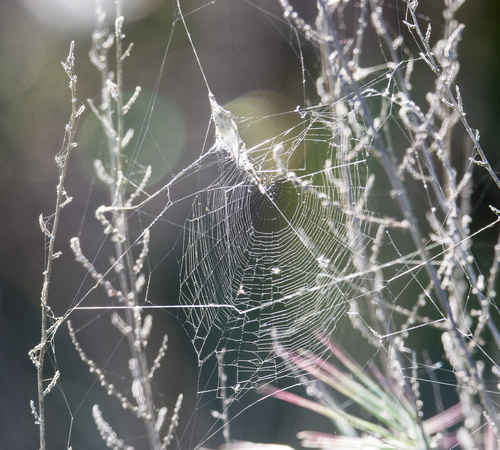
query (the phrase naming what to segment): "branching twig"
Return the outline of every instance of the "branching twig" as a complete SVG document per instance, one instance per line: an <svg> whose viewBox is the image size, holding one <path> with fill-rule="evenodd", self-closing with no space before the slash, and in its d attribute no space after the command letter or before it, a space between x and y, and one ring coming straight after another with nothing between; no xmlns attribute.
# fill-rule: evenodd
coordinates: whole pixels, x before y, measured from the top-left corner
<svg viewBox="0 0 500 450"><path fill-rule="evenodd" d="M162 439L160 429L166 414L166 408L156 409L151 384L153 376L166 352L167 344L166 334L151 368L147 363L146 351L153 318L149 315L143 317L139 295L145 283L145 276L142 270L149 251L149 228L144 231L139 242L143 246L138 256L133 256L134 243L130 240L128 211L138 207L132 204L138 197L145 194L144 190L151 173L151 167L146 168L141 180L137 182L131 180L124 174L124 170L133 171L125 165L123 152L133 135L133 130L124 131L124 116L130 109L140 93L140 87L136 89L131 99L125 105L123 93L123 61L129 56L132 46L123 51L123 29L124 18L121 13L122 2L117 0L114 35L110 34L104 24L105 14L98 4L96 29L93 35L93 47L91 53L91 60L101 74L102 86L102 103L98 107L89 99L89 106L99 121L107 138L109 167L105 169L103 161L98 160L94 165L97 175L109 188L111 206L100 206L95 213L96 217L102 224L105 235L109 236L114 246L114 255L110 258L117 280L112 282L105 278L111 269L104 274L99 273L92 263L84 255L77 237L71 240L71 246L77 260L98 284L105 289L107 295L127 305L122 317L117 311L112 313L111 321L127 341L130 353L129 368L132 379L131 391L136 404L128 400L111 384L107 381L104 373L83 351L71 326L70 332L73 343L81 358L93 373L97 373L101 384L127 408L133 411L143 422L151 449L161 450L172 438L173 428L177 425L180 403L174 411L167 435ZM116 447L123 448L123 443L99 413L94 410L94 418L103 438L108 444L112 441ZM109 51L115 45L114 71L110 70ZM127 200L126 193L129 185L134 186L135 190Z"/></svg>
<svg viewBox="0 0 500 450"><path fill-rule="evenodd" d="M55 158L59 174L59 180L56 190L56 204L54 214L47 219L40 217L40 226L48 241L48 249L45 267L43 274L43 285L40 298L41 312L41 342L30 352L30 356L37 369L38 399L37 423L39 427L40 445L41 450L46 449L46 430L44 396L49 392L51 387L57 382L59 371L54 376L48 387L44 389L44 370L45 354L47 350L48 322L51 316L48 304L48 299L53 267L53 261L60 256L61 252L55 252L55 243L62 209L72 200L67 194L65 188L65 180L69 158L72 150L77 145L74 141L78 120L84 110L84 105L78 107L78 101L76 91L77 78L74 72L74 42L71 42L69 54L66 61L62 63L64 69L70 81L69 85L71 96L71 115L65 130L64 142L61 150Z"/></svg>

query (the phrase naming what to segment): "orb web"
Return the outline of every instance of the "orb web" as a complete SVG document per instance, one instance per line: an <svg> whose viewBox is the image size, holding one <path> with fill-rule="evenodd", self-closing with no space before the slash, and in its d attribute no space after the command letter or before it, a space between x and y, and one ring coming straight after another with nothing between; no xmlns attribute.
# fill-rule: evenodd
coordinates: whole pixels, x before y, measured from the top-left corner
<svg viewBox="0 0 500 450"><path fill-rule="evenodd" d="M201 365L217 352L224 352L224 368L234 374L234 381L240 387L253 387L265 380L274 381L288 372L287 363L279 358L280 349L318 351L318 339L310 339L313 334L330 334L349 308L349 299L356 294L363 275L352 276L358 270L352 256L361 255L369 237L361 231L368 226L336 206L334 202L350 193L355 204L362 208L366 167L364 160L334 165L331 160L341 160L340 151L331 148L328 161L322 169L314 173L297 174L283 167L291 154L283 145L267 150L273 156L276 170L263 173L253 150L247 150L239 135L233 119L221 113L222 108L217 106L213 115L216 131L216 142L213 152L218 164L218 175L213 183L195 196L190 217L185 227L181 265L181 303L198 307L183 311ZM346 179L350 180L351 186L342 186ZM222 128L226 131L222 138L219 133Z"/></svg>

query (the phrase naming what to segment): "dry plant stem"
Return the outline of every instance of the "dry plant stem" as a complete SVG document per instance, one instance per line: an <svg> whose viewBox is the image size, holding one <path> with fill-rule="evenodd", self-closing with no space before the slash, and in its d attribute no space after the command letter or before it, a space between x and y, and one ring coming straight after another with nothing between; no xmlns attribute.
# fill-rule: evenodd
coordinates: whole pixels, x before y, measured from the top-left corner
<svg viewBox="0 0 500 450"><path fill-rule="evenodd" d="M392 162L389 157L376 128L373 119L345 57L335 28L329 15L328 9L324 1L320 0L319 3L323 11L337 55L347 77L348 86L354 95L355 101L359 104L361 113L372 131L374 144L393 189L398 193L397 200L406 220L411 224L410 231L414 244L418 250L425 264L426 271L433 282L434 289L450 323L450 330L457 344L462 352L470 375L473 381L473 386L477 391L481 402L490 419L494 424L498 424L497 410L493 403L475 364L468 350L467 345L456 321L447 295L441 286L441 282L426 250L422 243L422 237L412 210L410 201L405 188L394 170Z"/></svg>
<svg viewBox="0 0 500 450"><path fill-rule="evenodd" d="M123 148L124 126L123 91L123 60L126 55L122 50L123 35L122 31L123 17L121 13L121 2L117 1L117 17L115 22L116 78L116 94L111 99L106 84L110 78L107 64L102 68L103 90L107 98L103 98L103 107L110 124L113 124L113 110L116 115L116 126L114 139L108 134L110 165L110 175L114 181L110 185L110 193L111 201L114 207L112 223L119 233L113 237L117 272L121 291L129 306L139 306L138 294L136 290L137 278L133 270L134 264L131 251L131 244L129 236L128 220L124 206L125 189L123 171ZM151 386L148 377L149 372L140 334L141 315L138 310L130 308L125 311L125 320L134 332L127 334L128 345L132 356L138 363L140 383L144 392L146 411L141 416L147 432L150 448L155 449L161 449L161 442L158 430L155 427L156 417Z"/></svg>
<svg viewBox="0 0 500 450"><path fill-rule="evenodd" d="M473 160L475 164L485 167L497 186L500 188L500 180L488 161L480 144L477 132L473 131L465 117L462 103L458 90L456 99L452 92L451 92L449 84L444 84L448 97L446 100L450 102L454 109L459 113L459 117L463 125L474 144L475 148L481 157L481 161ZM409 0L405 0L412 17L413 25L417 25L414 29L418 35L422 44L423 44L426 52L426 56L425 61L438 76L440 76L441 72L438 65L435 60L432 52L418 25L416 13L416 7L413 2ZM454 11L448 10L451 15Z"/></svg>
<svg viewBox="0 0 500 450"><path fill-rule="evenodd" d="M486 319L488 326L497 345L500 349L500 334L490 314L490 304L492 304L497 296L496 290L494 288L497 284L500 271L500 234L497 243L495 246L495 251L488 281L489 291L487 297L481 300L481 306L483 310L483 315Z"/></svg>
<svg viewBox="0 0 500 450"><path fill-rule="evenodd" d="M67 197L64 185L71 150L76 146L74 139L78 118L83 111L83 107L77 110L76 79L74 72L74 42L71 42L69 55L66 62L62 64L70 80L69 84L71 95L71 114L66 128L63 146L61 151L56 157L59 174L59 181L56 190L56 203L51 230L43 218L41 218L42 230L49 239L48 250L45 269L43 273L43 285L40 298L41 312L41 338L40 343L35 350L38 354L37 364L38 404L38 419L40 443L40 449L44 450L46 446L46 430L44 396L48 393L44 389L44 358L47 348L49 311L48 298L53 266L53 261L61 254L55 252L55 242L62 208L72 200Z"/></svg>
<svg viewBox="0 0 500 450"><path fill-rule="evenodd" d="M385 147L349 62L345 55L330 14L330 6L323 0L318 0L318 6L324 18L326 32L312 30L293 10L287 0L281 1L286 17L291 17L298 27L303 29L308 37L325 45L327 53L336 59L331 64L334 76L342 82L342 89L347 97L351 97L354 108L359 111L371 134L373 152L379 159L384 168L401 210L410 227L412 240L421 258L425 263L425 269L431 281L431 285L449 323L448 326L456 346L462 356L468 375L467 386L477 393L488 420L497 435L497 410L487 390L466 342L465 337L456 320L454 310L456 305L452 305L441 279L433 264L427 249L423 244L422 237L405 187L391 158L391 149ZM439 100L456 112L476 145L479 136L472 133L466 122L458 88L455 98L446 83L451 81L453 73L449 75L447 81L442 80L442 74L432 55L432 51L419 29L414 10L418 2L407 2L414 24L405 23L413 30L417 30L418 38L423 42L425 53L419 54L438 77L438 88ZM445 199L435 176L432 188L445 214L453 217L457 215L456 195L459 191L455 183L455 176L445 156L443 167L447 172L447 192L451 199ZM458 249L468 277L473 287L477 287L477 274L467 262L467 251L459 247L465 236L456 222L450 225L453 240L449 245L451 250ZM446 2L447 25L446 31L451 33L447 37L455 39L449 45L455 44L458 40L461 30L460 26L453 27L453 15L461 2ZM436 135L431 126L434 112L430 112L421 125L411 111L410 119L422 131L427 131L432 136ZM430 150L424 143L424 139L417 141L421 145L431 176L436 173L430 157ZM373 14L381 19L380 2L371 0ZM397 74L403 92L407 93L405 85ZM438 142L440 150L445 151L442 141ZM453 118L448 116L449 123L448 128L453 124ZM448 56L451 62L454 56Z"/></svg>
<svg viewBox="0 0 500 450"><path fill-rule="evenodd" d="M223 437L225 442L226 448L230 449L230 424L228 410L231 403L231 399L228 395L227 390L227 376L224 371L223 364L224 357L226 349L222 349L221 351L216 354L218 367L218 371L220 390L222 401L222 406L221 411L218 415L223 425Z"/></svg>
<svg viewBox="0 0 500 450"><path fill-rule="evenodd" d="M380 291L376 287L376 274L371 277L367 277L365 281L368 285L367 291L372 293L375 298L375 302L376 308L370 308L371 315L373 323L378 333L386 336L391 346L397 348L394 337L391 333L392 329L383 300L380 295ZM328 48L327 42L320 42L322 49L320 52L323 70L327 76L331 99L335 99L334 87L335 83L335 78L340 76L338 73L332 73L337 67L329 61L328 57L331 53L331 49ZM344 177L344 184L347 190L345 204L350 205L354 205L354 195L352 192L352 184L348 167L341 172ZM327 11L324 9L320 11L317 23L318 31L323 35L328 35L330 30L326 19ZM363 266L358 268L361 272L370 273L370 259L366 254L364 249L359 264ZM341 130L341 142L338 148L348 150L341 150L341 155L338 160L343 162L348 151L349 143L344 141L348 139ZM350 221L350 229L362 236L362 230L358 220L354 219ZM337 105L341 103L333 102L331 107L332 111L332 117L342 117L342 112L336 113ZM409 379L405 378L405 388L410 396L412 391ZM392 353L398 360L400 366L402 367L403 363L399 352ZM420 427L422 427L418 413L417 408L414 403L417 421ZM383 352L379 354L383 357L387 355ZM357 38L361 40L362 36L360 33ZM366 2L362 7L366 9ZM426 435L422 429L422 436ZM341 129L344 125L340 124ZM340 50L338 54L342 54Z"/></svg>
<svg viewBox="0 0 500 450"><path fill-rule="evenodd" d="M478 161L472 157L469 159L474 163L479 166L485 167L488 172L498 186L500 187L500 182L496 174L489 163L480 145L478 131L474 132L466 119L458 86L456 89L457 94L456 99L450 89L450 83L442 81L441 85L446 94L446 99L443 97L442 101L455 111L467 132L482 160ZM435 60L427 39L424 38L418 25L415 8L411 3L407 4L412 18L414 29L426 51L426 56L425 61L441 80L444 77L442 71ZM486 315L484 320L498 344L499 340L499 334L495 324L491 317L487 308L482 308ZM477 277L475 271L471 268L470 264L466 264L467 273L474 287L477 288ZM452 21L454 11L448 10L443 16L448 17L448 21ZM463 261L467 261L461 246L457 246L457 249L462 252L462 257ZM493 289L494 284L489 284L490 289Z"/></svg>
<svg viewBox="0 0 500 450"><path fill-rule="evenodd" d="M369 277L367 276L365 282L368 286L366 290L374 296L374 303L378 308L370 308L373 323L377 326L377 332L383 335L388 335L389 342L393 345L394 338L390 336L391 332L390 322L386 313L387 310L382 299L379 290L375 287L376 283L375 276ZM338 74L334 74L334 67L330 62L328 56L330 53L327 42L320 42L320 53L322 69L326 79L325 82L329 91L330 100L336 99L335 90L335 79ZM345 166L341 173L343 180L343 184L346 190L344 204L350 206L355 204L355 195L352 190L353 186L349 167ZM349 149L348 134L342 131L345 125L340 122L339 127L341 128L338 146L338 150L341 155L337 158L340 164L345 161ZM366 249L360 254L358 271L363 272L370 273L370 259L366 253ZM349 219L349 227L352 231L354 242L357 234L361 236L363 234L360 221L354 217ZM324 11L320 11L317 21L317 27L319 32L324 35L327 35L328 29L324 15ZM329 101L332 117L342 117L342 112L338 110L341 104L340 102ZM405 379L406 388L408 392L411 392L411 388L407 379ZM362 35L358 34L358 45L360 45ZM400 355L396 352L396 356L401 364ZM366 3L363 3L363 9L366 9ZM335 136L335 130L332 129L332 135ZM328 125L333 128L333 124Z"/></svg>
<svg viewBox="0 0 500 450"><path fill-rule="evenodd" d="M450 212L451 208L457 208L456 200L450 201L457 191L454 174L449 161L451 149L450 144L446 145L442 141L441 146L442 156L441 160L445 168L445 173L448 178L447 186L449 198L445 196L442 187L438 181L439 178L431 156L431 151L423 138L418 142L423 148L422 154L425 159L427 169L431 172L430 182L443 214L448 217L456 211ZM437 98L441 98L446 94L454 101L449 86L452 80L451 76L445 82L444 75L437 66L432 56L432 51L428 44L429 38L423 36L417 23L413 5L408 3L413 20L413 27L409 29L416 32L429 57L429 61L435 63L431 70L438 75L436 91ZM402 64L394 49L381 11L377 11L378 4L377 0L370 0L374 12L381 27L377 32L385 42L392 59L398 67ZM477 287L477 275L467 260L467 255L461 244L465 237L461 229L455 226L452 235L455 250L460 252L461 260L467 269L467 273L473 285ZM413 129L427 130L431 136L435 133L432 127L436 112L436 106L434 103L425 116L425 120L421 122L413 110L409 110L408 118L412 125ZM445 20L445 30L444 41L448 42L455 32L457 43L463 26L453 20L455 11L448 9L443 13ZM472 134L463 114L459 114L459 109L456 104L451 108L450 116L456 112L464 124L475 146L480 145L476 141L477 136ZM411 99L410 93L400 71L396 70L394 74L398 81L398 85L406 98ZM446 137L449 142L451 138L450 132L453 123L447 127ZM455 61L457 54L450 54L448 59ZM467 213L463 206L462 216ZM464 204L468 204L468 199L464 199ZM493 323L489 319L488 324Z"/></svg>
<svg viewBox="0 0 500 450"><path fill-rule="evenodd" d="M456 113L466 130L481 158L482 163L470 158L474 163L485 167L498 185L498 180L484 154L480 146L477 132L473 132L466 119L463 110L463 106L456 101L450 90L451 80L444 80L444 75L435 60L427 38L422 35L413 5L408 2L408 8L412 18L411 30L416 32L422 45L426 51L426 61L438 76L440 93L444 91L451 104L450 108ZM465 238L462 232L456 229L453 237L457 244L455 248L459 251L468 276L473 286L477 287L477 276L474 270L467 261L467 256L459 242ZM486 305L491 299L482 297L481 303L484 317L481 323L487 325L496 342L500 347L500 335ZM433 168L433 175L430 180L435 194L444 213L448 214L449 202L444 197L440 186L437 182L438 178ZM462 29L460 24L455 24L455 28L450 26L454 20L454 11L447 9L443 15L446 21L446 34L443 38L447 41L456 30ZM383 37L393 60L399 65L400 63L394 50L382 14L377 17L384 30ZM411 97L399 70L395 72L400 87L406 96ZM426 114L426 126L432 134L431 124L435 107ZM423 154L426 158L427 167L431 170L433 163L429 152L426 147ZM409 118L416 128L419 124L414 112L410 111ZM493 288L496 275L490 277L488 284L491 292ZM448 164L446 172L449 176L453 172ZM373 9L376 7L376 0L371 0ZM449 131L447 139L451 139ZM478 331L483 330L481 326ZM424 140L421 145L425 145ZM445 163L449 163L448 158ZM476 337L480 336L476 332ZM450 149L448 145L448 154ZM495 263L492 268L496 267Z"/></svg>

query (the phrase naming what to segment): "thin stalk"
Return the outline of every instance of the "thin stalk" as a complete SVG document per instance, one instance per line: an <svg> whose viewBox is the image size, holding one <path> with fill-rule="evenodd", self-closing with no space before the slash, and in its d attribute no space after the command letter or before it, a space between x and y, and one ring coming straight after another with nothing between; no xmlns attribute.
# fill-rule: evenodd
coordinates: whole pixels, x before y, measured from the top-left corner
<svg viewBox="0 0 500 450"><path fill-rule="evenodd" d="M433 282L436 295L444 309L450 324L450 330L456 342L463 353L464 359L470 375L477 389L480 400L490 418L496 423L497 411L488 393L474 361L468 351L467 346L457 324L447 295L441 286L439 278L429 256L427 251L422 243L422 236L413 213L407 191L393 169L392 164L376 128L371 114L362 96L358 85L354 78L343 53L336 30L328 14L328 10L324 1L320 0L319 3L325 16L335 50L347 77L347 81L362 114L368 126L372 130L374 146L377 151L390 182L397 195L397 202L406 219L410 224L410 232L413 242L421 256L423 261L426 261L425 268L428 275Z"/></svg>
<svg viewBox="0 0 500 450"><path fill-rule="evenodd" d="M44 397L50 391L44 389L44 371L45 353L47 349L47 341L49 333L48 322L50 309L48 305L48 300L53 268L53 261L61 255L55 252L55 243L58 230L61 212L65 205L72 201L67 196L64 185L66 176L69 158L71 151L76 145L74 141L78 118L84 110L83 106L77 110L76 79L74 72L74 40L70 45L70 50L66 62L62 64L70 80L69 84L71 95L71 114L66 128L63 146L61 151L56 157L59 174L59 180L56 190L56 202L52 226L50 230L43 217L39 218L42 230L49 240L45 269L43 273L43 285L40 298L41 314L41 337L39 345L30 351L30 355L37 368L37 385L38 403L37 420L39 427L39 434L40 450L46 450L46 421Z"/></svg>
<svg viewBox="0 0 500 450"><path fill-rule="evenodd" d="M125 186L123 171L123 145L124 131L123 88L123 63L124 55L122 45L123 36L122 31L123 18L121 1L117 1L115 28L115 43L116 57L115 61L116 79L116 94L111 97L114 104L116 133L114 139L108 139L109 144L111 167L111 176L114 181L110 186L110 194L112 203L115 207L113 214L113 222L118 231L118 235L114 240L116 262L123 261L123 268L117 272L121 290L129 306L139 306L139 302L136 287L137 278L133 269L134 263L131 251L131 242L129 235L128 218L123 208L124 204ZM126 335L132 358L138 362L140 382L145 395L146 411L141 416L147 432L150 448L155 449L161 449L161 442L158 430L155 427L156 417L151 386L147 376L149 372L140 334L141 316L135 309L126 309L125 314L126 323L135 331ZM108 101L105 105L107 106L106 114L112 124L113 113L112 102Z"/></svg>

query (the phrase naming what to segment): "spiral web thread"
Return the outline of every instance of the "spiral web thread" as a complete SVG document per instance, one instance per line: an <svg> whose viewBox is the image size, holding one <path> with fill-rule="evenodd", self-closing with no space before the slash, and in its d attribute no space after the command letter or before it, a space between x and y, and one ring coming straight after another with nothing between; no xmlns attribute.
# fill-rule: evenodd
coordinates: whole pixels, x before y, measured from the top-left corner
<svg viewBox="0 0 500 450"><path fill-rule="evenodd" d="M346 164L342 148L330 150L325 167L316 173L300 176L286 169L285 162L291 155L283 151L283 143L267 149L267 159L262 148L247 150L239 135L234 119L212 99L212 117L215 123L216 139L214 150L219 166L219 175L211 186L195 196L183 240L184 249L181 264L181 302L188 305L193 302L207 307L188 309L186 317L201 364L216 352L224 351L223 364L227 371L234 372L237 389L254 386L266 380L273 381L287 372L287 364L277 356L281 349L318 351L318 341L310 337L315 334L329 334L349 309L351 299L362 295L362 285L368 273L360 271L359 263L371 241L368 234L373 217L366 208L367 186L367 169L363 150ZM338 207L339 199L345 199L349 193L354 208L345 211ZM321 118L313 109L307 132L312 133ZM261 171L258 161L267 161L272 157L276 170Z"/></svg>
<svg viewBox="0 0 500 450"><path fill-rule="evenodd" d="M358 301L376 297L375 271L371 265L377 256L382 234L388 229L404 232L408 227L408 221L374 214L368 203L375 177L368 170L372 130L365 125L355 105L354 96L339 98L335 103L323 92L326 106L302 108L288 114L300 115L300 125L252 148L247 148L240 135L239 128L251 125L252 119L239 120L219 105L208 87L215 133L215 144L206 155L218 168L218 177L209 187L195 194L190 217L185 227L180 265L182 312L181 318L191 336L201 366L218 353L225 356L217 358L236 393L266 382L275 382L298 371L287 361L286 352L310 351L321 356L324 349L318 336L329 336L348 312L357 317L360 306ZM299 152L309 153L308 142L319 143L322 163L314 169L304 166L291 170ZM365 96L369 97L387 83L385 74L389 64L373 70L375 76L368 77ZM390 256L397 258L383 263L398 270L398 252ZM321 76L317 83L319 92L326 88Z"/></svg>

